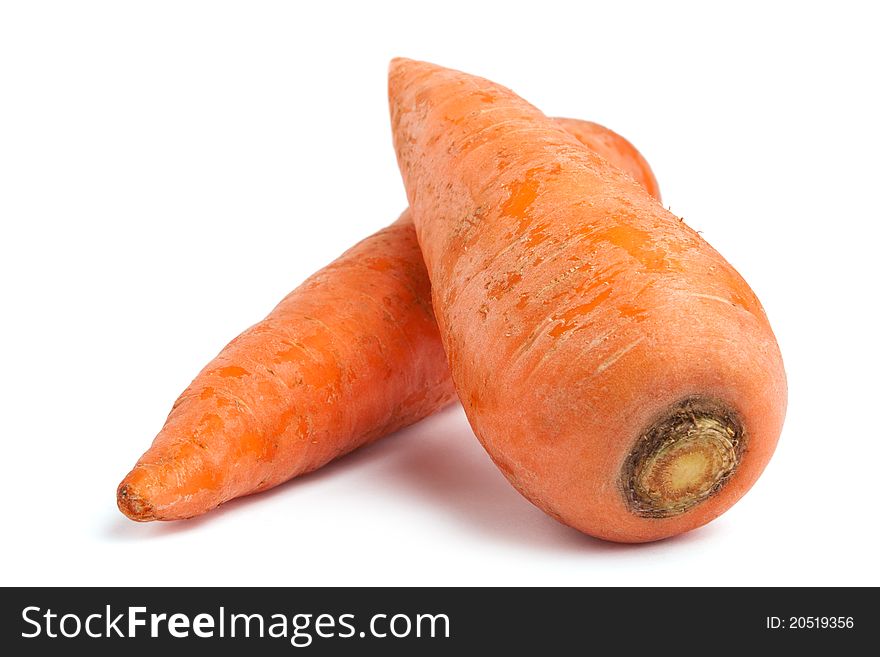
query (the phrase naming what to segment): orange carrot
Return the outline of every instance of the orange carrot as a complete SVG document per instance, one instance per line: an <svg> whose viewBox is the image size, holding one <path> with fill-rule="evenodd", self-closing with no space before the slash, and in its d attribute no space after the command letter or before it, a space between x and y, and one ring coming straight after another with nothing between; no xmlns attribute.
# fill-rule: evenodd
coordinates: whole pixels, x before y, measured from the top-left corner
<svg viewBox="0 0 880 657"><path fill-rule="evenodd" d="M605 158L608 162L643 185L647 192L659 202L661 198L659 186L651 168L647 161L631 143L618 134L596 123L576 119L560 118L554 118L553 121L559 126L563 128L591 150Z"/></svg>
<svg viewBox="0 0 880 657"><path fill-rule="evenodd" d="M175 403L162 431L117 489L117 502L123 513L135 520L172 520L201 514L232 498L268 489L298 475L315 469L342 454L422 418L454 398L430 306L428 282L410 223L404 217L360 243L288 295L267 318L241 334L207 365Z"/></svg>
<svg viewBox="0 0 880 657"><path fill-rule="evenodd" d="M584 148L532 106L507 89L486 80L425 63L397 59L391 65L389 91L395 147L432 286L433 303L457 391L474 430L496 464L521 493L552 516L590 535L622 542L644 542L674 535L705 524L735 503L755 482L772 454L782 427L787 395L783 366L777 345L761 304L737 272L692 229L666 210L639 185Z"/></svg>
<svg viewBox="0 0 880 657"><path fill-rule="evenodd" d="M261 491L319 467L334 458L426 416L454 398L448 368L431 309L429 283L408 211L395 224L369 237L294 290L267 318L232 341L196 378L176 402L162 431L116 491L120 510L134 520L171 520L199 515L232 498ZM626 169L650 190L657 187L647 163L625 139L597 125L566 119L566 127L609 160Z"/></svg>

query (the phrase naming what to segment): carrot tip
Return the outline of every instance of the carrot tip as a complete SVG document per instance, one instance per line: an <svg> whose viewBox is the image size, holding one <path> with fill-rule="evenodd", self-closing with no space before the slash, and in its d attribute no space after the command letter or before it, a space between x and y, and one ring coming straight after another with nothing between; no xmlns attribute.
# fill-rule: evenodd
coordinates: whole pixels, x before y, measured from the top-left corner
<svg viewBox="0 0 880 657"><path fill-rule="evenodd" d="M732 476L739 464L745 442L741 423L728 406L719 401L702 398L688 398L674 405L661 418L650 425L641 435L627 460L622 473L622 484L627 501L633 512L644 517L665 518L680 514L716 494Z"/></svg>
<svg viewBox="0 0 880 657"><path fill-rule="evenodd" d="M130 485L124 483L119 486L117 493L117 504L120 511L130 519L140 522L145 522L155 520L156 518L153 507L134 491Z"/></svg>

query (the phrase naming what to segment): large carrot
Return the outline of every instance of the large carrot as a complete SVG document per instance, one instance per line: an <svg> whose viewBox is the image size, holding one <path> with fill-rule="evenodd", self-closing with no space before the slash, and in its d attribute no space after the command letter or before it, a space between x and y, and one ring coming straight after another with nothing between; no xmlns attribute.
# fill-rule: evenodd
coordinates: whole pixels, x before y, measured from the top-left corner
<svg viewBox="0 0 880 657"><path fill-rule="evenodd" d="M332 459L432 413L454 397L446 360L432 313L428 279L417 243L414 228L406 211L397 222L358 244L286 297L268 317L236 338L201 372L174 405L165 425L147 451L117 489L118 508L134 520L173 520L201 514L232 498L264 490L325 464ZM563 120L579 140L625 170L656 194L656 182L647 164L627 140L593 123Z"/></svg>
<svg viewBox="0 0 880 657"><path fill-rule="evenodd" d="M400 59L391 64L389 90L395 147L432 286L434 306L457 392L475 432L499 468L528 499L559 520L591 535L622 542L650 541L687 531L708 522L734 504L756 480L774 451L786 407L786 382L778 347L760 303L738 273L695 232L634 183L594 155L512 91L486 80L429 64Z"/></svg>

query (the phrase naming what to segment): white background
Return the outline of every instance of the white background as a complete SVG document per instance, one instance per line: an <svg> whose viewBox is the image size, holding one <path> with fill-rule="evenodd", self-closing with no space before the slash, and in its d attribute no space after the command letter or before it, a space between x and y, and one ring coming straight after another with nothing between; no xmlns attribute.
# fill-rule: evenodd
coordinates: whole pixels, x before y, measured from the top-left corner
<svg viewBox="0 0 880 657"><path fill-rule="evenodd" d="M877 558L878 370L878 152L878 38L869 3L737 3L722 11L715 3L447 2L440 3L222 2L8 2L0 10L0 269L2 317L0 341L2 584L253 584L258 585L427 584L880 584ZM142 525L128 521L115 509L115 486L159 430L172 402L193 376L229 339L266 314L292 287L358 240L393 220L406 203L390 142L385 93L387 61L400 54L487 76L512 88L550 114L588 118L606 124L632 140L653 165L667 203L742 271L766 306L785 358L790 384L789 414L777 455L753 491L729 513L705 528L655 545L618 547L583 536L545 516L514 492L484 454L457 407L293 483L187 522Z"/></svg>

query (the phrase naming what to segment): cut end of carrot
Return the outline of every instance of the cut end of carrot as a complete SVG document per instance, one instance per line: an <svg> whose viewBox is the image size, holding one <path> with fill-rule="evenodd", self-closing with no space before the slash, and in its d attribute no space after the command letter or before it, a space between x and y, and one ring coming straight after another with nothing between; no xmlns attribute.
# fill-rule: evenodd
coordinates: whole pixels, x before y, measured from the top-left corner
<svg viewBox="0 0 880 657"><path fill-rule="evenodd" d="M644 517L664 518L681 514L716 494L732 476L740 462L744 444L744 437L741 424L731 409L722 402L703 398L689 398L675 405L661 418L653 423L642 435L626 461L622 474L622 485L628 505L633 512Z"/></svg>
<svg viewBox="0 0 880 657"><path fill-rule="evenodd" d="M152 505L145 501L130 485L124 483L119 486L117 493L117 504L120 511L130 519L141 522L148 522L156 519Z"/></svg>

